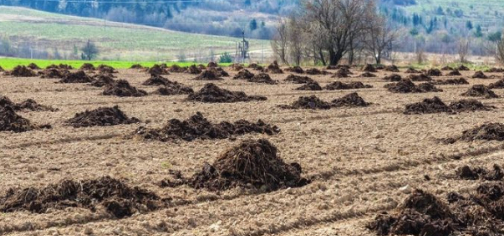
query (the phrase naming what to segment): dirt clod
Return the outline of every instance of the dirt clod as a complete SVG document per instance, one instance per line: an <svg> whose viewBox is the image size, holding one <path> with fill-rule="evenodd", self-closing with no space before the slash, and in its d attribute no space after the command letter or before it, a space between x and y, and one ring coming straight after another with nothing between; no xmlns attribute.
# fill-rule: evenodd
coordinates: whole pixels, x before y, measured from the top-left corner
<svg viewBox="0 0 504 236"><path fill-rule="evenodd" d="M214 69L216 68L211 68L206 70L205 70L200 73L194 80L223 80L220 76L217 70Z"/></svg>
<svg viewBox="0 0 504 236"><path fill-rule="evenodd" d="M334 108L335 107L365 107L370 105L372 103L367 103L363 98L358 95L358 93L354 92L337 99L336 99L331 102Z"/></svg>
<svg viewBox="0 0 504 236"><path fill-rule="evenodd" d="M470 69L464 65L460 65L457 69L460 71L469 71Z"/></svg>
<svg viewBox="0 0 504 236"><path fill-rule="evenodd" d="M376 77L376 75L372 73L368 72L365 72L359 76L364 77Z"/></svg>
<svg viewBox="0 0 504 236"><path fill-rule="evenodd" d="M284 81L292 82L296 84L301 84L306 83L315 82L314 80L307 76L301 76L290 74L292 75L287 76L287 77Z"/></svg>
<svg viewBox="0 0 504 236"><path fill-rule="evenodd" d="M134 64L129 68L132 69L145 69L142 65L138 64Z"/></svg>
<svg viewBox="0 0 504 236"><path fill-rule="evenodd" d="M64 78L64 76L70 73L69 71L65 69L50 68L42 71L39 71L38 74L39 74L41 78L50 79L60 79Z"/></svg>
<svg viewBox="0 0 504 236"><path fill-rule="evenodd" d="M454 85L465 84L469 84L469 83L466 79L462 78L458 78L460 79L452 79L440 80L436 80L434 83L437 85Z"/></svg>
<svg viewBox="0 0 504 236"><path fill-rule="evenodd" d="M112 76L104 74L100 74L93 76L93 83L92 81L90 85L96 87L112 86L115 82L115 81Z"/></svg>
<svg viewBox="0 0 504 236"><path fill-rule="evenodd" d="M455 69L449 66L445 66L440 69L443 71L451 71Z"/></svg>
<svg viewBox="0 0 504 236"><path fill-rule="evenodd" d="M390 66L385 66L384 69L385 71L394 72L399 72L399 70L397 66L393 65L388 65Z"/></svg>
<svg viewBox="0 0 504 236"><path fill-rule="evenodd" d="M305 73L305 71L299 66L293 66L295 67L290 67L284 70L291 72L301 74Z"/></svg>
<svg viewBox="0 0 504 236"><path fill-rule="evenodd" d="M130 97L135 97L146 96L147 92L143 90L137 89L137 88L130 85L128 81L124 80L117 80L116 82L110 85L107 85L105 89L102 94L105 95L109 96Z"/></svg>
<svg viewBox="0 0 504 236"><path fill-rule="evenodd" d="M269 73L276 74L282 74L283 72L283 71L279 66L277 61L274 61L272 64L268 65L267 69L265 70Z"/></svg>
<svg viewBox="0 0 504 236"><path fill-rule="evenodd" d="M450 103L449 107L455 112L479 111L486 111L497 108L493 106L488 106L483 104L479 101L474 99L462 99L464 100L455 101L451 103Z"/></svg>
<svg viewBox="0 0 504 236"><path fill-rule="evenodd" d="M502 68L497 68L493 67L491 68L486 70L485 72L492 73L500 73L504 72L504 69Z"/></svg>
<svg viewBox="0 0 504 236"><path fill-rule="evenodd" d="M81 67L80 66L80 70L90 71L94 71L96 69L94 65L90 63L83 63Z"/></svg>
<svg viewBox="0 0 504 236"><path fill-rule="evenodd" d="M143 127L138 128L133 135L148 140L168 141L181 139L187 141L192 141L196 139L224 139L246 134L251 133L259 133L271 135L277 134L280 130L279 128L273 125L267 124L260 120L255 123L244 120L239 120L233 123L224 121L216 124L210 122L199 112L198 112L186 120L182 120L175 119L169 120L167 124L163 127L158 129L150 129Z"/></svg>
<svg viewBox="0 0 504 236"><path fill-rule="evenodd" d="M498 80L497 82L489 84L488 88L491 89L504 89L504 79L500 79L502 80Z"/></svg>
<svg viewBox="0 0 504 236"><path fill-rule="evenodd" d="M41 69L39 66L34 63L30 63L27 67L33 70L37 70Z"/></svg>
<svg viewBox="0 0 504 236"><path fill-rule="evenodd" d="M414 82L421 81L432 81L432 78L431 77L427 75L422 73L423 74L415 75L410 75L406 78L409 79L412 81L416 81Z"/></svg>
<svg viewBox="0 0 504 236"><path fill-rule="evenodd" d="M472 129L467 130L462 132L461 140L469 141L480 140L489 140L504 141L504 124L500 123L487 123Z"/></svg>
<svg viewBox="0 0 504 236"><path fill-rule="evenodd" d="M163 85L165 86L174 83L166 78L159 75L151 75L151 77L142 83L142 85L151 86L156 86Z"/></svg>
<svg viewBox="0 0 504 236"><path fill-rule="evenodd" d="M52 127L49 125L37 125L33 124L27 119L22 117L16 113L13 107L9 106L0 106L0 131L10 131L15 133L24 132L37 129L49 129Z"/></svg>
<svg viewBox="0 0 504 236"><path fill-rule="evenodd" d="M277 81L271 79L271 77L266 73L261 73L257 74L247 81L256 83L273 84L277 84Z"/></svg>
<svg viewBox="0 0 504 236"><path fill-rule="evenodd" d="M175 64L168 68L168 71L174 73L182 73L186 72L188 68L186 67L182 67L178 65Z"/></svg>
<svg viewBox="0 0 504 236"><path fill-rule="evenodd" d="M426 114L435 113L450 112L452 111L439 97L435 96L434 98L430 99L425 99L421 102L406 105L405 114Z"/></svg>
<svg viewBox="0 0 504 236"><path fill-rule="evenodd" d="M274 191L280 189L292 187L300 187L309 183L309 180L301 177L302 170L300 165L297 163L286 164L277 154L277 148L266 139L260 139L258 140L247 140L228 150L218 157L212 165L205 163L201 172L195 174L190 181L190 186L197 188L204 188L213 191L221 191L237 187L259 189L266 192Z"/></svg>
<svg viewBox="0 0 504 236"><path fill-rule="evenodd" d="M17 66L11 71L7 73L6 74L6 75L10 75L16 77L32 77L37 76L37 73L28 67L19 65L20 66Z"/></svg>
<svg viewBox="0 0 504 236"><path fill-rule="evenodd" d="M195 65L190 65L192 66L189 66L186 72L190 74L199 74L203 71Z"/></svg>
<svg viewBox="0 0 504 236"><path fill-rule="evenodd" d="M482 179L492 181L502 180L504 176L504 174L500 166L495 164L493 166L493 170L489 170L481 167L476 167L472 168L466 165L457 169L456 171L456 175L461 179L469 180L473 180Z"/></svg>
<svg viewBox="0 0 504 236"><path fill-rule="evenodd" d="M241 70L232 78L235 79L248 80L253 78L254 76L254 74L250 72L250 71L246 69L243 69Z"/></svg>
<svg viewBox="0 0 504 236"><path fill-rule="evenodd" d="M407 73L413 73L411 74L416 73L422 73L422 72L410 67L411 68L409 68L404 72Z"/></svg>
<svg viewBox="0 0 504 236"><path fill-rule="evenodd" d="M70 207L75 207L86 208L95 211L100 204L104 206L106 211L118 218L123 218L133 215L134 212L151 211L164 205L163 200L153 193L147 190L137 187L131 187L120 180L106 176L96 179L91 179L79 181L69 180L63 180L56 184L50 184L43 188L39 189L32 187L21 189L9 189L5 195L0 198L0 211L7 212L21 211L23 210L35 213L45 213L49 209L64 209Z"/></svg>
<svg viewBox="0 0 504 236"><path fill-rule="evenodd" d="M123 124L128 124L137 123L141 121L136 118L129 118L120 110L118 106L112 107L101 107L94 110L88 111L83 112L75 114L74 118L68 120L65 122L75 128L97 126L111 126Z"/></svg>
<svg viewBox="0 0 504 236"><path fill-rule="evenodd" d="M460 94L463 96L477 97L494 98L498 98L499 96L494 93L494 92L484 85L473 85L469 90L464 93Z"/></svg>
<svg viewBox="0 0 504 236"><path fill-rule="evenodd" d="M462 74L459 72L460 71L456 69L451 71L446 75L451 76L459 76Z"/></svg>
<svg viewBox="0 0 504 236"><path fill-rule="evenodd" d="M146 71L151 75L165 75L169 74L167 70L160 65L159 64L155 64L150 68Z"/></svg>
<svg viewBox="0 0 504 236"><path fill-rule="evenodd" d="M363 83L358 81L356 82L352 82L346 83L338 81L336 81L325 86L324 89L329 90L339 90L356 89L371 88L374 86L370 85L364 84Z"/></svg>
<svg viewBox="0 0 504 236"><path fill-rule="evenodd" d="M383 79L383 80L395 82L403 80L402 79L402 77L400 75L396 74L390 74L392 75L385 76Z"/></svg>
<svg viewBox="0 0 504 236"><path fill-rule="evenodd" d="M426 74L429 76L442 76L442 72L438 69L432 68L428 70Z"/></svg>
<svg viewBox="0 0 504 236"><path fill-rule="evenodd" d="M188 100L191 101L196 101L208 103L227 103L238 102L259 101L263 101L268 99L263 96L247 96L244 92L238 91L240 92L231 91L224 89L220 88L214 84L209 83L204 85L204 87L199 91L193 94L189 95Z"/></svg>
<svg viewBox="0 0 504 236"><path fill-rule="evenodd" d="M377 72L376 68L372 65L370 64L368 64L362 68L362 71L367 72Z"/></svg>
<svg viewBox="0 0 504 236"><path fill-rule="evenodd" d="M310 82L305 84L300 87L299 87L294 90L303 90L318 91L322 90L322 87L316 82Z"/></svg>
<svg viewBox="0 0 504 236"><path fill-rule="evenodd" d="M100 73L104 74L108 74L119 73L115 70L116 69L110 66L106 65L101 64L103 65L99 65L97 68L99 72Z"/></svg>
<svg viewBox="0 0 504 236"><path fill-rule="evenodd" d="M330 109L332 105L330 103L323 101L314 95L308 97L304 97L306 96L299 97L299 99L290 105L281 105L278 107L285 109Z"/></svg>
<svg viewBox="0 0 504 236"><path fill-rule="evenodd" d="M59 82L60 83L89 83L93 81L93 79L84 72L85 71L80 70L76 72L67 73Z"/></svg>
<svg viewBox="0 0 504 236"><path fill-rule="evenodd" d="M20 103L16 103L12 102L9 98L4 96L0 96L0 107L4 107L8 106L12 107L15 111L21 111L25 110L34 111L57 111L58 109L43 105L39 104L34 100L32 99L28 99Z"/></svg>
<svg viewBox="0 0 504 236"><path fill-rule="evenodd" d="M477 78L484 79L489 78L481 71L476 71L474 75L473 74L472 78Z"/></svg>
<svg viewBox="0 0 504 236"><path fill-rule="evenodd" d="M441 92L444 90L438 89L432 84L430 83L425 83L417 85L414 84L411 80L407 79L404 79L396 83L393 83L385 85L385 89L386 87L390 92L397 93L416 93L437 92Z"/></svg>
<svg viewBox="0 0 504 236"><path fill-rule="evenodd" d="M331 77L334 78L345 78L349 77L350 73L351 74L353 73L346 67L342 67L340 68L339 68L337 72Z"/></svg>
<svg viewBox="0 0 504 236"><path fill-rule="evenodd" d="M310 68L306 70L305 73L309 75L326 75L331 73L324 70L320 70L316 68Z"/></svg>

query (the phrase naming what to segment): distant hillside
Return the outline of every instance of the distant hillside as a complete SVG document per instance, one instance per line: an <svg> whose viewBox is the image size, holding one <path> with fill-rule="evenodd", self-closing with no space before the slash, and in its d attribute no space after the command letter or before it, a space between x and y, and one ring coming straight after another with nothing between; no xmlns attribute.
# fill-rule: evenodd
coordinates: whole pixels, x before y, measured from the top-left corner
<svg viewBox="0 0 504 236"><path fill-rule="evenodd" d="M33 10L25 8L9 7L0 7L0 55L30 58L80 59L80 48L89 40L97 44L100 51L99 59L108 60L150 61L167 60L193 61L195 60L207 62L211 59L212 55L215 57L225 52L234 54L238 38L186 33L132 24L117 23L91 18L76 17ZM250 40L253 59L258 60L269 52L269 42L260 40ZM262 49L267 50L262 55Z"/></svg>

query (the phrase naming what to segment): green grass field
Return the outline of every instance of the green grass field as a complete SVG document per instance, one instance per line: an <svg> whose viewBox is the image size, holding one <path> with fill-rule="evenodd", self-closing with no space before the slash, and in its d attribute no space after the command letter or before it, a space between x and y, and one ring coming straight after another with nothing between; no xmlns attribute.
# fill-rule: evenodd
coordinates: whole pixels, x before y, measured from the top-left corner
<svg viewBox="0 0 504 236"><path fill-rule="evenodd" d="M234 55L237 38L186 33L130 24L115 23L97 19L77 17L48 13L24 8L0 7L0 36L9 38L14 45L19 45L23 42L38 42L31 45L37 50L47 50L51 55L57 47L60 54L67 55L73 51L74 46L80 48L89 40L95 42L101 51L98 59L103 60L149 61L166 61L175 60L183 56L189 61L193 61L195 57L200 58L209 57L212 50L216 56L226 51ZM261 40L250 40L251 50L269 49L269 41Z"/></svg>
<svg viewBox="0 0 504 236"><path fill-rule="evenodd" d="M53 64L57 65L61 64L65 64L70 65L75 68L79 68L84 63L90 63L96 66L103 64L111 66L118 69L125 69L129 68L134 64L139 64L143 66L150 67L158 62L142 62L120 61L80 61L74 60L39 60L31 59L9 58L0 58L0 65L3 69L10 70L19 65L27 65L31 63L34 63L40 67L43 68ZM170 66L176 64L180 66L188 66L200 63L184 62L168 62L167 65ZM230 65L230 63L219 63L219 65L224 66Z"/></svg>

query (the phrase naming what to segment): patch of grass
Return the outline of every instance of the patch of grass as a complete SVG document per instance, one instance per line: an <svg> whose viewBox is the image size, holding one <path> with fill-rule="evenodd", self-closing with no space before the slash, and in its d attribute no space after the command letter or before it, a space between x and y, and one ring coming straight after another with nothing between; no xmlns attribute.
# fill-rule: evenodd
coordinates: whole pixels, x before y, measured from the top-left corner
<svg viewBox="0 0 504 236"><path fill-rule="evenodd" d="M103 64L111 66L118 69L126 69L130 67L135 64L139 64L146 67L150 67L159 62L144 62L122 61L93 61L71 60L41 60L33 59L11 58L0 58L0 66L5 69L9 70L12 69L18 65L27 65L31 63L36 63L39 67L44 68L52 64L56 64L57 65L62 64L66 64L70 65L75 68L79 68L85 63L90 63L96 66ZM167 62L166 64L169 66L174 65L178 65L182 67L200 63L184 62ZM224 66L229 66L231 63L219 63L219 65Z"/></svg>

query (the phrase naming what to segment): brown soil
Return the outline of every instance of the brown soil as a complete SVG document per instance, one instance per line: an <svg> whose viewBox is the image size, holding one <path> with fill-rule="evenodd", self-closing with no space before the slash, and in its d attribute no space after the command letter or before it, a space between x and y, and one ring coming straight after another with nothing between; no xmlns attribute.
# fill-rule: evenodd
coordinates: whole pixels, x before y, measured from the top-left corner
<svg viewBox="0 0 504 236"><path fill-rule="evenodd" d="M166 69L161 67L161 65L156 64L154 65L150 68L147 70L147 74L148 73L152 75L165 75L169 74Z"/></svg>
<svg viewBox="0 0 504 236"><path fill-rule="evenodd" d="M70 72L69 71L65 69L50 68L39 72L38 73L41 77L42 78L49 79L53 79L53 78L57 79L61 79Z"/></svg>
<svg viewBox="0 0 504 236"><path fill-rule="evenodd" d="M192 74L199 74L203 71L195 65L191 65L191 67L190 65L186 71L187 73Z"/></svg>
<svg viewBox="0 0 504 236"><path fill-rule="evenodd" d="M342 97L334 100L331 102L334 108L335 107L365 107L371 105L371 103L368 103L361 97L355 92L353 92Z"/></svg>
<svg viewBox="0 0 504 236"><path fill-rule="evenodd" d="M407 104L404 113L407 114L426 114L435 113L452 112L452 111L439 97L435 96L434 98L430 99L425 99L421 102L411 104Z"/></svg>
<svg viewBox="0 0 504 236"><path fill-rule="evenodd" d="M469 90L464 93L460 94L463 96L477 97L494 98L498 98L499 96L494 93L494 92L484 85L473 85Z"/></svg>
<svg viewBox="0 0 504 236"><path fill-rule="evenodd" d="M235 79L248 80L253 78L254 76L254 74L250 72L250 71L246 69L243 69L241 70L232 78Z"/></svg>
<svg viewBox="0 0 504 236"><path fill-rule="evenodd" d="M207 67L206 66L202 64L198 64L197 67L198 69L202 71L203 70L207 69Z"/></svg>
<svg viewBox="0 0 504 236"><path fill-rule="evenodd" d="M447 85L451 84L455 85L462 84L469 84L469 83L466 79L462 78L458 78L460 79L454 79L440 80L436 80L434 83L438 85Z"/></svg>
<svg viewBox="0 0 504 236"><path fill-rule="evenodd" d="M493 166L493 170L489 170L481 167L476 167L472 168L466 165L457 169L456 172L457 177L461 179L470 180L475 180L480 179L484 180L493 181L502 180L504 176L504 174L500 166L495 164Z"/></svg>
<svg viewBox="0 0 504 236"><path fill-rule="evenodd" d="M306 70L305 73L311 75L326 75L331 73L324 70L320 70L316 68L310 68Z"/></svg>
<svg viewBox="0 0 504 236"><path fill-rule="evenodd" d="M90 63L84 63L80 68L80 70L94 71L96 69L94 65Z"/></svg>
<svg viewBox="0 0 504 236"><path fill-rule="evenodd" d="M0 66L0 72L4 72L5 70L4 71L3 67Z"/></svg>
<svg viewBox="0 0 504 236"><path fill-rule="evenodd" d="M292 75L287 76L287 77L284 81L292 82L296 84L300 84L307 83L316 82L313 79L307 76L301 76L290 74Z"/></svg>
<svg viewBox="0 0 504 236"><path fill-rule="evenodd" d="M370 85L364 84L361 82L352 82L346 83L338 81L336 81L325 86L324 89L329 90L337 90L356 89L371 88L374 86Z"/></svg>
<svg viewBox="0 0 504 236"><path fill-rule="evenodd" d="M479 101L474 99L463 99L465 100L461 100L450 103L449 107L455 112L477 111L485 111L497 108L493 106L488 106L483 104Z"/></svg>
<svg viewBox="0 0 504 236"><path fill-rule="evenodd" d="M384 87L388 89L388 91L395 93L416 93L437 92L441 92L444 90L438 89L432 84L430 83L425 83L417 85L414 84L411 80L407 79L403 79L397 83L393 83L385 85Z"/></svg>
<svg viewBox="0 0 504 236"><path fill-rule="evenodd" d="M120 110L118 106L112 107L101 107L94 110L88 111L83 112L75 114L74 118L68 120L65 122L75 128L97 126L111 126L123 124L128 124L137 123L141 121L134 117L129 118Z"/></svg>
<svg viewBox="0 0 504 236"><path fill-rule="evenodd" d="M268 65L267 69L265 70L269 73L276 74L282 74L283 72L282 68L281 70L280 68L277 61L274 61L272 64Z"/></svg>
<svg viewBox="0 0 504 236"><path fill-rule="evenodd" d="M93 76L93 81L90 85L97 87L102 87L112 85L116 82L115 81L112 76L108 75L100 74Z"/></svg>
<svg viewBox="0 0 504 236"><path fill-rule="evenodd" d="M293 66L295 67L290 67L284 70L287 71L295 73L302 74L306 72L299 66Z"/></svg>
<svg viewBox="0 0 504 236"><path fill-rule="evenodd" d="M456 69L451 71L446 75L449 76L459 76L462 74L459 72L460 71Z"/></svg>
<svg viewBox="0 0 504 236"><path fill-rule="evenodd" d="M107 85L105 89L102 94L105 95L113 95L121 97L135 97L146 96L147 92L143 90L138 89L130 85L128 81L124 80L117 80L116 82L110 85Z"/></svg>
<svg viewBox="0 0 504 236"><path fill-rule="evenodd" d="M165 85L165 86L170 84L175 83L159 75L151 75L151 77L142 83L142 85L149 86L154 86Z"/></svg>
<svg viewBox="0 0 504 236"><path fill-rule="evenodd" d="M497 68L493 67L493 68L488 69L484 72L493 73L500 73L504 72L504 69L502 68Z"/></svg>
<svg viewBox="0 0 504 236"><path fill-rule="evenodd" d="M400 75L396 74L390 74L392 75L385 76L383 79L383 80L395 82L403 80L402 79L402 77Z"/></svg>
<svg viewBox="0 0 504 236"><path fill-rule="evenodd" d="M286 164L277 154L277 148L266 139L260 139L258 140L247 140L242 142L238 145L229 149L219 156L212 165L205 163L201 172L195 174L190 181L190 186L197 188L203 188L212 191L222 191L237 187L248 188L252 188L266 192L274 191L280 189L295 187L301 187L311 182L309 180L301 177L302 169L298 163Z"/></svg>
<svg viewBox="0 0 504 236"><path fill-rule="evenodd" d="M37 76L37 73L31 69L25 66L16 66L13 70L7 73L9 75L16 77L32 77Z"/></svg>
<svg viewBox="0 0 504 236"><path fill-rule="evenodd" d="M79 71L72 73L68 73L58 82L61 83L89 83L93 81L93 79L87 75L84 71L80 70Z"/></svg>
<svg viewBox="0 0 504 236"><path fill-rule="evenodd" d="M415 75L410 75L406 78L409 79L412 81L432 81L432 78L431 77L427 75L422 73L423 74Z"/></svg>
<svg viewBox="0 0 504 236"><path fill-rule="evenodd" d="M384 70L385 68L385 66L381 64L379 64L374 67L378 70Z"/></svg>
<svg viewBox="0 0 504 236"><path fill-rule="evenodd" d="M37 70L41 69L39 66L34 63L30 63L27 67L33 70Z"/></svg>
<svg viewBox="0 0 504 236"><path fill-rule="evenodd" d="M442 67L441 70L444 71L449 71L458 70L456 69L455 69L449 66L444 66L446 67Z"/></svg>
<svg viewBox="0 0 504 236"><path fill-rule="evenodd" d="M481 71L476 71L474 75L473 74L472 78L477 78L484 79L489 78Z"/></svg>
<svg viewBox="0 0 504 236"><path fill-rule="evenodd" d="M397 66L393 65L388 66L384 67L385 72L386 71L393 72L400 72Z"/></svg>
<svg viewBox="0 0 504 236"><path fill-rule="evenodd" d="M364 77L376 77L376 75L372 73L368 72L365 72L359 76Z"/></svg>
<svg viewBox="0 0 504 236"><path fill-rule="evenodd" d="M463 65L460 65L457 69L460 71L468 71L471 70L467 67Z"/></svg>
<svg viewBox="0 0 504 236"><path fill-rule="evenodd" d="M106 65L100 65L96 68L99 70L99 73L109 74L118 73L113 67Z"/></svg>
<svg viewBox="0 0 504 236"><path fill-rule="evenodd" d="M99 205L102 205L107 212L118 218L122 218L130 216L137 212L151 211L163 206L162 200L154 193L139 187L131 187L122 181L107 176L102 178L78 181L70 180L64 180L56 184L51 184L41 189L31 187L23 189L9 189L5 195L0 198L0 211L4 212L25 211L29 211L33 213L46 213L48 209L64 209L70 207L75 207L86 208L95 211Z"/></svg>
<svg viewBox="0 0 504 236"><path fill-rule="evenodd" d="M210 69L205 70L201 72L198 76L193 79L195 80L223 80L218 74L218 73L214 68L210 68Z"/></svg>
<svg viewBox="0 0 504 236"><path fill-rule="evenodd" d="M259 65L256 63L250 63L247 68L252 69L256 69Z"/></svg>
<svg viewBox="0 0 504 236"><path fill-rule="evenodd" d="M16 111L30 110L31 111L55 111L59 110L51 107L39 104L34 100L32 99L28 99L20 103L15 103L11 101L8 97L4 96L0 96L0 107L6 107L8 106L12 108Z"/></svg>
<svg viewBox="0 0 504 236"><path fill-rule="evenodd" d="M189 94L193 94L194 92L192 88L176 82L174 82L174 83L161 87L154 92L155 94L166 95L164 96L171 95L176 95Z"/></svg>
<svg viewBox="0 0 504 236"><path fill-rule="evenodd" d="M303 96L301 97L291 105L281 105L278 107L285 109L330 109L332 105L330 103L320 100L317 96L313 95L308 97Z"/></svg>
<svg viewBox="0 0 504 236"><path fill-rule="evenodd" d="M134 64L129 68L132 69L144 69L144 67L142 65L138 64Z"/></svg>
<svg viewBox="0 0 504 236"><path fill-rule="evenodd" d="M426 74L429 76L442 76L442 72L438 69L432 68L428 70Z"/></svg>
<svg viewBox="0 0 504 236"><path fill-rule="evenodd" d="M362 71L369 72L377 72L376 68L372 65L370 64L368 64L362 68Z"/></svg>
<svg viewBox="0 0 504 236"><path fill-rule="evenodd" d="M208 83L199 91L193 94L189 95L188 100L191 101L196 101L208 103L229 103L238 102L259 101L263 101L268 99L263 96L247 96L244 92L238 91L231 91L224 89L220 88L214 84Z"/></svg>
<svg viewBox="0 0 504 236"><path fill-rule="evenodd" d="M421 71L419 71L413 68L409 68L404 72L407 73L421 73Z"/></svg>
<svg viewBox="0 0 504 236"><path fill-rule="evenodd" d="M469 130L463 131L462 135L460 139L463 140L469 141L480 140L489 140L504 141L504 124L500 123L488 123L475 128Z"/></svg>
<svg viewBox="0 0 504 236"><path fill-rule="evenodd" d="M207 68L213 68L218 67L218 64L215 62L210 62L207 64Z"/></svg>
<svg viewBox="0 0 504 236"><path fill-rule="evenodd" d="M350 73L351 75L352 73L349 69L345 67L341 67L332 77L333 78L344 78L349 77Z"/></svg>
<svg viewBox="0 0 504 236"><path fill-rule="evenodd" d="M274 80L272 80L270 76L268 74L264 73L261 73L257 74L247 81L256 83L273 84L277 84L278 82Z"/></svg>
<svg viewBox="0 0 504 236"><path fill-rule="evenodd" d="M294 90L303 90L318 91L322 90L322 87L316 82L310 82L305 84L300 87L299 87Z"/></svg>
<svg viewBox="0 0 504 236"><path fill-rule="evenodd" d="M503 89L504 87L504 79L500 79L502 80L498 80L497 82L489 84L488 88L491 89Z"/></svg>
<svg viewBox="0 0 504 236"><path fill-rule="evenodd" d="M15 133L24 132L37 129L49 129L52 127L49 125L40 125L42 126L32 124L28 119L22 117L16 113L13 107L9 106L0 106L0 131L10 131Z"/></svg>
<svg viewBox="0 0 504 236"><path fill-rule="evenodd" d="M177 140L192 141L196 139L223 139L232 138L239 135L244 135L250 133L259 133L271 135L279 133L280 129L273 125L267 124L260 120L256 123L254 123L244 120L239 120L233 123L224 121L216 124L210 122L199 112L198 112L186 120L171 119L165 126L159 129L150 129L143 127L138 128L133 135L142 137L143 139L163 141L163 142Z"/></svg>
<svg viewBox="0 0 504 236"><path fill-rule="evenodd" d="M229 73L224 70L224 69L220 67L215 67L217 68L213 68L211 69L216 71L215 73L218 75L216 76L223 77L228 77L229 75Z"/></svg>
<svg viewBox="0 0 504 236"><path fill-rule="evenodd" d="M181 67L175 64L176 65L173 65L170 67L168 69L169 72L178 73L182 73L186 72L188 68L186 67Z"/></svg>
<svg viewBox="0 0 504 236"><path fill-rule="evenodd" d="M455 231L455 225L458 220L454 214L450 210L447 204L436 198L433 194L417 189L392 213L382 212L376 216L374 221L371 222L366 226L370 229L376 231L378 235L410 235L421 236L434 235L438 236L445 235L449 235Z"/></svg>
<svg viewBox="0 0 504 236"><path fill-rule="evenodd" d="M237 63L233 63L231 66L231 69L235 71L242 71L240 70L244 69L244 65L242 64Z"/></svg>

